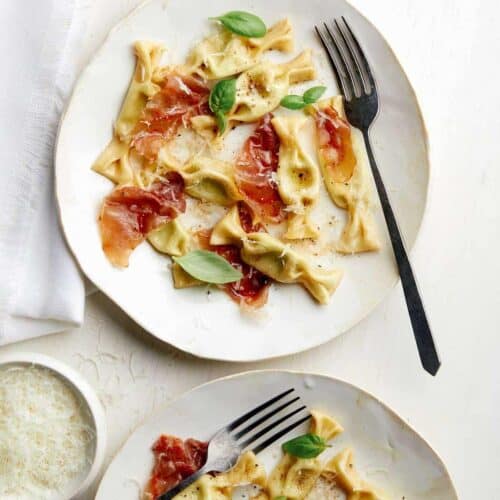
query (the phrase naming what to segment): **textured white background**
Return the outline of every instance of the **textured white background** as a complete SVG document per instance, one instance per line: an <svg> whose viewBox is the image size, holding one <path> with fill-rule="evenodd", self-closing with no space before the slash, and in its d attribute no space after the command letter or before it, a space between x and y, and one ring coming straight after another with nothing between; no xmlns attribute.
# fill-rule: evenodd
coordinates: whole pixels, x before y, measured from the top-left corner
<svg viewBox="0 0 500 500"><path fill-rule="evenodd" d="M89 298L83 328L2 348L1 352L30 349L52 355L77 368L97 390L107 410L109 429L108 461L135 427L159 407L191 387L220 376L256 368L289 368L332 374L356 384L382 398L427 438L447 463L461 499L500 499L500 371L498 358L500 354L500 114L498 91L500 86L498 4L492 0L469 1L459 0L354 0L354 4L380 29L396 52L416 89L429 130L432 167L430 201L422 229L412 256L444 364L435 380L420 369L400 287L368 318L351 331L320 348L280 360L242 365L198 360L159 343L131 321L100 293ZM111 27L140 2L136 0L92 0L88 12L88 37L80 55L82 67ZM94 497L94 488L84 500Z"/></svg>

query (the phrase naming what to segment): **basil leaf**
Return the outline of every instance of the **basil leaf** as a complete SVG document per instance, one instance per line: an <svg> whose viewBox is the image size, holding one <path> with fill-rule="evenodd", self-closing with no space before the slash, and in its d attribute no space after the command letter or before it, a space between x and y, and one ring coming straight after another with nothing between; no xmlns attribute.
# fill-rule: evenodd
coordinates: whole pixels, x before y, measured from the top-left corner
<svg viewBox="0 0 500 500"><path fill-rule="evenodd" d="M324 451L328 446L325 440L316 434L310 433L303 435L286 442L282 445L283 451L296 457L308 459L316 457Z"/></svg>
<svg viewBox="0 0 500 500"><path fill-rule="evenodd" d="M219 81L212 89L209 98L209 106L212 112L215 113L219 112L226 113L231 109L234 104L236 96L236 79L233 78Z"/></svg>
<svg viewBox="0 0 500 500"><path fill-rule="evenodd" d="M273 500L287 500L287 497L285 496L277 496L276 498L275 496Z"/></svg>
<svg viewBox="0 0 500 500"><path fill-rule="evenodd" d="M317 101L323 94L326 90L326 86L318 86L308 89L303 95L303 100L304 100L306 104L311 104Z"/></svg>
<svg viewBox="0 0 500 500"><path fill-rule="evenodd" d="M203 250L196 250L186 254L181 257L173 257L173 260L178 264L189 274L193 277L199 280L207 283L220 284L235 282L239 280L243 277L242 273L236 269L226 260L214 252Z"/></svg>
<svg viewBox="0 0 500 500"><path fill-rule="evenodd" d="M212 19L219 20L226 29L241 36L249 38L260 38L266 35L267 29L265 24L257 15L242 11L232 11L220 16Z"/></svg>
<svg viewBox="0 0 500 500"><path fill-rule="evenodd" d="M223 134L226 129L227 125L227 119L225 114L219 111L215 112L215 116L217 124L219 130L219 134Z"/></svg>
<svg viewBox="0 0 500 500"><path fill-rule="evenodd" d="M282 99L280 103L283 107L293 110L298 110L303 108L306 106L306 102L304 100L302 96L296 95L288 95L283 98Z"/></svg>

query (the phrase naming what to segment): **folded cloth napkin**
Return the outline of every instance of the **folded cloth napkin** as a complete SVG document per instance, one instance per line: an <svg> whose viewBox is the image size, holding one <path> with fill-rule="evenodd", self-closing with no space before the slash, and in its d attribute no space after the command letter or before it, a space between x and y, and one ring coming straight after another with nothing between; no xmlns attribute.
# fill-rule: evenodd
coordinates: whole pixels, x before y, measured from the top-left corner
<svg viewBox="0 0 500 500"><path fill-rule="evenodd" d="M54 194L53 154L60 113L74 81L78 48L84 34L83 0L2 0L0 11L0 50L3 65L0 74L0 130L0 181L2 188L0 199L0 345L61 330L80 324L83 318L85 292L81 275L67 248L60 229Z"/></svg>

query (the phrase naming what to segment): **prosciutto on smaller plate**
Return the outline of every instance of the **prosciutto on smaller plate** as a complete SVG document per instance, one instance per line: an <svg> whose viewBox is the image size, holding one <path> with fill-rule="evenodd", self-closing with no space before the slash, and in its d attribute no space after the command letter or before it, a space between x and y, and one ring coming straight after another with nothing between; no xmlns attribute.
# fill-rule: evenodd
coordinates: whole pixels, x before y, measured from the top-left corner
<svg viewBox="0 0 500 500"><path fill-rule="evenodd" d="M155 464L149 481L145 491L144 498L154 500L159 496L177 485L185 478L189 476L201 468L204 464L207 457L208 443L192 439L188 439L184 441L180 438L168 435L161 435L154 444L152 448L155 459Z"/></svg>

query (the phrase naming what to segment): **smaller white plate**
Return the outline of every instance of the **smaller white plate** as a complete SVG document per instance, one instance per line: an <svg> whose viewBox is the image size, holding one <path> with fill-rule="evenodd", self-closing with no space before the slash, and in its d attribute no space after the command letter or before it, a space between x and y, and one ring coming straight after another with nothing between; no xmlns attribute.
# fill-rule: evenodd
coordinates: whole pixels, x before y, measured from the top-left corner
<svg viewBox="0 0 500 500"><path fill-rule="evenodd" d="M89 453L89 465L83 473L68 483L66 487L48 500L70 500L82 494L95 479L102 465L106 449L107 433L105 413L101 403L91 386L72 368L53 358L42 354L25 352L0 355L0 367L9 366L35 366L49 369L69 385L86 408L92 420L91 424L95 433L93 448Z"/></svg>
<svg viewBox="0 0 500 500"><path fill-rule="evenodd" d="M310 409L319 409L335 417L345 427L345 432L332 442L333 447L322 455L323 460L348 446L354 449L356 464L362 476L387 493L389 498L411 500L458 500L457 494L444 464L430 445L390 409L373 396L358 388L340 380L324 376L284 371L256 371L221 379L201 386L185 394L155 415L133 433L110 465L99 487L95 500L138 500L141 487L146 484L153 465L151 446L162 433L172 434L184 438L193 437L206 441L219 428L271 397L293 387ZM260 454L259 458L269 471L281 457L280 442ZM297 435L307 431L307 423L303 428L293 432ZM290 439L291 433L284 437L283 441Z"/></svg>

